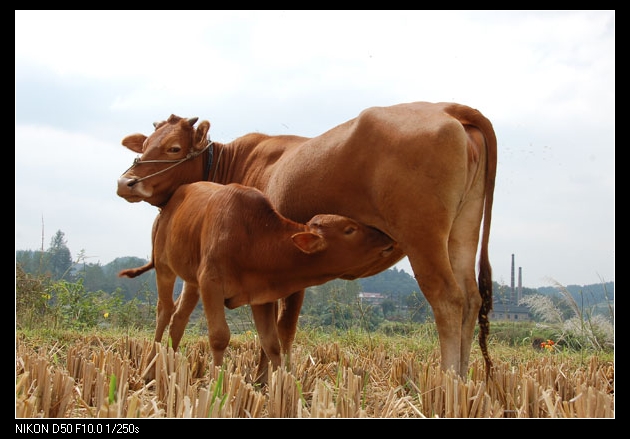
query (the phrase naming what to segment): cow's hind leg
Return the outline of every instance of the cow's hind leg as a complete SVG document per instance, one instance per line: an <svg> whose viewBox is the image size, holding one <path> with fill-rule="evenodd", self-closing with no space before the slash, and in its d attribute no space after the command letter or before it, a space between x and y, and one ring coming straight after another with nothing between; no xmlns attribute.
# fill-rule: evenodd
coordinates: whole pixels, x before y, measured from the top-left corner
<svg viewBox="0 0 630 439"><path fill-rule="evenodd" d="M407 253L411 265L420 288L433 310L440 343L441 359L441 366L443 370L453 369L456 373L461 374L462 330L467 299L455 278L452 271L446 248L446 243L427 246L425 242L425 247L416 252L412 251ZM428 247L432 248L432 251L425 251Z"/></svg>
<svg viewBox="0 0 630 439"><path fill-rule="evenodd" d="M460 366L458 373L463 377L467 375L474 333L478 315L481 304L481 298L475 277L475 256L474 249L470 249L473 253L467 252L464 248L460 248L458 253L451 251L451 264L458 284L462 291L464 300L463 303L461 329L460 354Z"/></svg>
<svg viewBox="0 0 630 439"><path fill-rule="evenodd" d="M453 225L449 239L449 257L454 275L464 295L464 303L461 333L460 358L460 375L466 376L469 363L475 327L478 319L480 309L482 305L482 299L475 275L475 267L479 238L479 227L481 223L481 207L483 203L471 193L469 196L471 200L464 203ZM489 362L489 354L485 351L485 347L482 347L484 358Z"/></svg>

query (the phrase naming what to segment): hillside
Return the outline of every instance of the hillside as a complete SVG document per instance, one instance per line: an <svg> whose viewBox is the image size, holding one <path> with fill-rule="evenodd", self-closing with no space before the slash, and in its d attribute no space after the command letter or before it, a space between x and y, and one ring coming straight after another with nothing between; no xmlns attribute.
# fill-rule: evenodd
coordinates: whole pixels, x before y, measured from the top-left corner
<svg viewBox="0 0 630 439"><path fill-rule="evenodd" d="M103 266L99 264L74 264L69 273L76 278L82 278L86 290L112 292L119 289L126 298L130 299L148 294L156 298L155 272L152 270L134 279L120 278L116 275L122 269L140 266L146 263L145 259L134 257L121 257ZM403 298L415 292L421 293L417 283L413 277L405 271L394 267L370 277L358 279L361 292L380 293L391 299L398 299ZM532 288L523 287L523 295L535 293L554 296L561 293L562 288L566 289L578 304L589 306L602 303L611 303L614 299L614 282L607 282L603 284L561 286ZM40 252L17 250L16 255L16 263L20 264L25 272L31 274L37 274L47 271L40 265L41 256ZM505 295L510 286L494 284L495 299ZM176 295L181 291L181 282L179 278L175 287Z"/></svg>

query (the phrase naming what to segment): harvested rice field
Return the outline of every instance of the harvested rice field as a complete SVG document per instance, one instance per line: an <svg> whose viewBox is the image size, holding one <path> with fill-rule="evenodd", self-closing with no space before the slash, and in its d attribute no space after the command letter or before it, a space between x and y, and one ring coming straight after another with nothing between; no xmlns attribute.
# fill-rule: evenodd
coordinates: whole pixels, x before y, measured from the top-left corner
<svg viewBox="0 0 630 439"><path fill-rule="evenodd" d="M163 345L158 348L155 379L146 383L142 373L152 364L148 355L152 348L150 337L83 335L57 342L43 341L22 333L16 333L16 418L359 418L614 418L614 362L597 356L556 355L540 352L491 347L495 367L492 379L486 382L483 362L478 347L474 346L469 376L465 381L440 370L438 348L423 348L400 337L380 336L363 340L340 338L314 339L298 331L290 365L269 374L268 385L261 388L251 384L257 363L258 341L254 335L234 335L226 354L223 369L212 368L207 337L185 337L178 353Z"/></svg>

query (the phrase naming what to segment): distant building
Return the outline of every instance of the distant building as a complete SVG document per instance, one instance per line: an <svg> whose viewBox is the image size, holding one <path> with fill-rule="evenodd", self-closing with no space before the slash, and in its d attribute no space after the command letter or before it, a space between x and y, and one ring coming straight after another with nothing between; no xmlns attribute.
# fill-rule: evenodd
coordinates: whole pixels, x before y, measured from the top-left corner
<svg viewBox="0 0 630 439"><path fill-rule="evenodd" d="M497 303L495 302L493 305L493 309L488 316L489 320L498 321L529 321L531 320L528 307L522 306L518 306L513 304Z"/></svg>
<svg viewBox="0 0 630 439"><path fill-rule="evenodd" d="M361 303L373 305L378 305L382 303L387 297L381 293L359 292L358 296Z"/></svg>

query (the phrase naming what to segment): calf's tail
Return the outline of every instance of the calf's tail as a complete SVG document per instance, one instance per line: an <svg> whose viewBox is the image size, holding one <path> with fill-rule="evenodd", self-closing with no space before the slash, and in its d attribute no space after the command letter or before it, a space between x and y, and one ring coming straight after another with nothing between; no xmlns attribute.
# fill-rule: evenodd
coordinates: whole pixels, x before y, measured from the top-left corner
<svg viewBox="0 0 630 439"><path fill-rule="evenodd" d="M134 278L145 273L155 267L152 259L146 264L140 267L133 268L121 270L118 274L118 277L123 277Z"/></svg>

